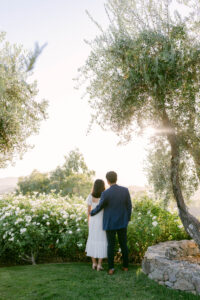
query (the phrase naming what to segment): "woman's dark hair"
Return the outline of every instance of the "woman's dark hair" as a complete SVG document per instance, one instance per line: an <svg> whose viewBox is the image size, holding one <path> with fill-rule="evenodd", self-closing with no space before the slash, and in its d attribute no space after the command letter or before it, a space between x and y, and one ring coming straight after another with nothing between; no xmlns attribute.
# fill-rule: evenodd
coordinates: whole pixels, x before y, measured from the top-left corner
<svg viewBox="0 0 200 300"><path fill-rule="evenodd" d="M96 180L95 180L92 191L91 195L96 198L100 198L101 194L105 189L105 184L103 180L99 179L98 179Z"/></svg>
<svg viewBox="0 0 200 300"><path fill-rule="evenodd" d="M106 177L107 180L112 184L117 182L117 173L113 171L109 171L111 172L107 172Z"/></svg>

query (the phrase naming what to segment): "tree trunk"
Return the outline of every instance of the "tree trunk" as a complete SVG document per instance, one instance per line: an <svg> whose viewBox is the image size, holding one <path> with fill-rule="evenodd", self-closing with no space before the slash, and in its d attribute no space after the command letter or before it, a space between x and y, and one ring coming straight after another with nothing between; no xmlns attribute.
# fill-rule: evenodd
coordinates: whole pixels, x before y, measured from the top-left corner
<svg viewBox="0 0 200 300"><path fill-rule="evenodd" d="M173 192L178 208L180 217L184 227L187 232L194 240L198 245L200 248L200 222L193 216L189 213L184 201L179 178L179 173L180 155L179 142L175 132L167 115L164 111L163 118L163 124L168 130L167 138L170 144L171 148L171 180Z"/></svg>

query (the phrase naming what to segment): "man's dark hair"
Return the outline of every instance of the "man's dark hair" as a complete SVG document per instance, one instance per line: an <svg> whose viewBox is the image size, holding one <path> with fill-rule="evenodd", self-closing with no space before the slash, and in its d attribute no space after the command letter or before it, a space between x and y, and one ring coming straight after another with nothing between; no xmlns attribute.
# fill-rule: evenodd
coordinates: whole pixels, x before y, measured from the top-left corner
<svg viewBox="0 0 200 300"><path fill-rule="evenodd" d="M117 182L117 173L113 171L109 171L111 172L107 172L106 177L106 178L109 182L110 183L112 184Z"/></svg>

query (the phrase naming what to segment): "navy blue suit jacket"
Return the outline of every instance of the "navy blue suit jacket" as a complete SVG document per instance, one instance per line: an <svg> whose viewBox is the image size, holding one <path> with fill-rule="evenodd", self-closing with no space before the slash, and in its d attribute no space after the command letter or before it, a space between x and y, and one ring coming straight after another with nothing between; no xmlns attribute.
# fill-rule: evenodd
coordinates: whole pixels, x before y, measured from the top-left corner
<svg viewBox="0 0 200 300"><path fill-rule="evenodd" d="M93 216L97 214L100 210L104 209L103 220L103 230L115 230L127 227L131 217L132 205L129 192L127 188L114 184L109 188L102 193L101 196L99 204L90 212L91 216Z"/></svg>

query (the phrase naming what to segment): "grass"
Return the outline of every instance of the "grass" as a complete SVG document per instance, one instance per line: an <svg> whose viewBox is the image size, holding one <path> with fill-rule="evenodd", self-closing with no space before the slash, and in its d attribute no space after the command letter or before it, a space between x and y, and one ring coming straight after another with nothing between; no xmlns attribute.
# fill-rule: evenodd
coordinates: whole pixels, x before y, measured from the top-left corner
<svg viewBox="0 0 200 300"><path fill-rule="evenodd" d="M28 265L26 266L8 267L0 268L0 300L25 300L56 299L79 300L83 299L92 300L104 299L115 300L135 299L136 300L149 300L153 299L158 300L180 300L178 299L191 300L200 299L200 297L182 292L168 289L150 280L141 272L141 268L137 266L130 266L129 272L125 272L121 271L120 266L116 266L116 273L112 276L107 275L107 271L98 272L91 269L91 264L87 263L68 263L64 264L47 264L32 266Z"/></svg>

